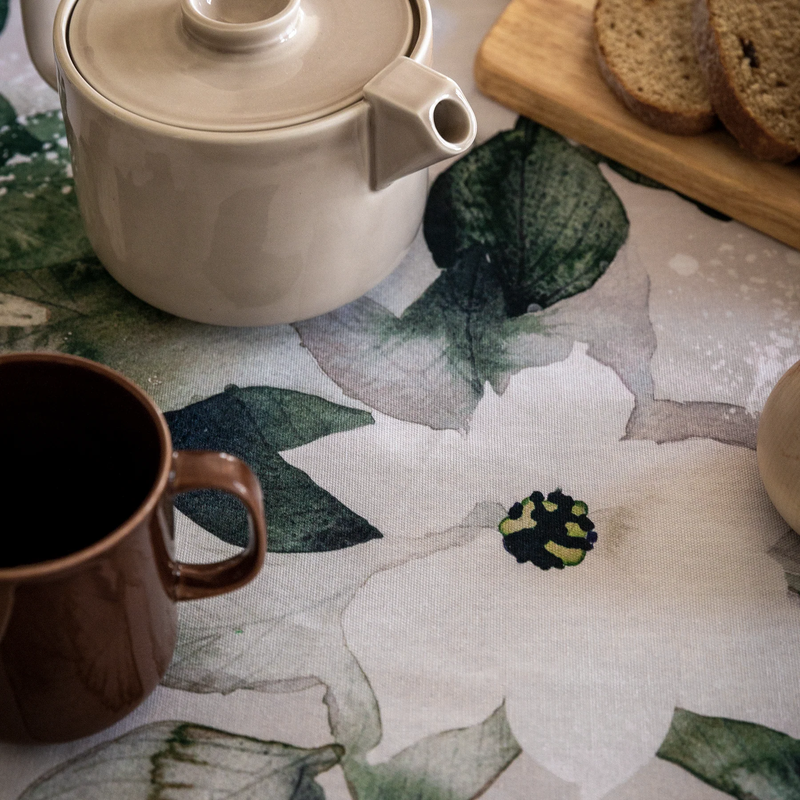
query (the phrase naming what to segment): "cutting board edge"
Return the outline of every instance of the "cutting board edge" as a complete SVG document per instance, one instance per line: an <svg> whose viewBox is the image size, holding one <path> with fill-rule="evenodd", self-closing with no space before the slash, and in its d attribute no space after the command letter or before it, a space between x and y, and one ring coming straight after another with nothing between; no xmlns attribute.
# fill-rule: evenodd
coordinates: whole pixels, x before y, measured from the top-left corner
<svg viewBox="0 0 800 800"><path fill-rule="evenodd" d="M516 112L550 128L687 196L709 206L790 246L800 249L800 194L791 204L793 214L787 214L785 209L761 205L753 209L753 189L734 179L712 178L710 187L698 185L694 169L682 160L680 154L654 143L649 146L659 153L660 161L637 152L641 142L623 130L599 130L568 105L537 91L504 70L490 56L496 39L506 38L505 19L520 12L513 6L520 0L512 0L482 42L475 59L473 71L477 87L484 94ZM654 136L668 136L655 131ZM762 178L766 185L770 178Z"/></svg>

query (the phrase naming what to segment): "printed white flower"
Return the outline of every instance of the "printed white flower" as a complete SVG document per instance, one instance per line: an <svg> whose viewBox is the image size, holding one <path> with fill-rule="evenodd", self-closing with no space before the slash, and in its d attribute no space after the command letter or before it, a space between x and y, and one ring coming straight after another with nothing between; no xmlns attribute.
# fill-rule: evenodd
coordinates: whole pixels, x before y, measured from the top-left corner
<svg viewBox="0 0 800 800"><path fill-rule="evenodd" d="M615 374L577 347L565 362L520 372L500 398L488 387L467 434L431 429L378 416L376 425L322 439L284 455L388 537L416 537L457 524L476 503L498 502L497 523L513 504L534 492L558 489L586 503L600 540L579 566L544 571L529 563L519 563L504 549L502 534L490 527L465 543L371 576L344 614L345 639L369 678L380 705L384 739L369 760L379 762L431 733L479 723L505 698L510 726L525 752L562 779L578 783L586 800L600 798L652 759L666 734L676 705L698 713L752 721L800 737L800 610L788 597L781 567L765 553L786 530L761 489L753 451L698 439L666 444L623 440L634 399Z"/></svg>

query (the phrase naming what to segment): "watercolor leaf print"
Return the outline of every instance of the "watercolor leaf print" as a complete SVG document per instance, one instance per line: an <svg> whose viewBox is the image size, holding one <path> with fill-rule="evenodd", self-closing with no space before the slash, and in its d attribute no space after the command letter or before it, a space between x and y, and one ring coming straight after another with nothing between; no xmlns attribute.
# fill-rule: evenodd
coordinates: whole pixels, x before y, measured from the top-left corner
<svg viewBox="0 0 800 800"><path fill-rule="evenodd" d="M364 762L346 759L342 764L352 792L357 800L469 800L480 796L521 752L506 719L504 706L502 705L483 722L470 728L447 731L427 737L399 753L387 762L371 765Z"/></svg>
<svg viewBox="0 0 800 800"><path fill-rule="evenodd" d="M184 323L135 299L109 276L94 254L83 229L76 198L64 125L57 109L20 119L9 102L0 95L0 347L12 350L57 350L109 362L104 344L124 342L129 332L145 330L152 339L154 321L173 326Z"/></svg>
<svg viewBox="0 0 800 800"><path fill-rule="evenodd" d="M800 596L800 538L793 530L789 530L769 549L769 555L777 561L783 569L788 591L795 596Z"/></svg>
<svg viewBox="0 0 800 800"><path fill-rule="evenodd" d="M325 793L314 777L339 763L344 749L334 744L314 749L304 749L277 742L268 742L233 734L194 724L168 721L146 725L116 739L98 746L55 768L34 783L20 796L19 800L126 800L149 800L166 797L187 800L200 800L212 796L217 800L232 798L239 800L324 800Z"/></svg>
<svg viewBox="0 0 800 800"><path fill-rule="evenodd" d="M266 516L269 522L269 550L273 552L318 552L353 546L382 536L375 528L312 481L307 474L287 463L278 452L301 446L321 437L375 423L371 413L338 405L312 395L268 387L240 388L231 384L224 392L166 415L176 449L221 450L237 456L248 462L264 488ZM230 544L245 545L246 513L237 501L224 493L203 491L180 495L175 505L197 523Z"/></svg>
<svg viewBox="0 0 800 800"><path fill-rule="evenodd" d="M117 349L122 348L129 335L138 335L143 348L164 327L186 326L183 322L136 299L112 279L95 257L33 270L0 271L0 347L10 350L57 350L109 363L106 343Z"/></svg>
<svg viewBox="0 0 800 800"><path fill-rule="evenodd" d="M710 785L740 800L769 800L800 797L800 740L755 723L700 715L677 707L667 736L657 753L658 757L679 765Z"/></svg>
<svg viewBox="0 0 800 800"><path fill-rule="evenodd" d="M267 554L264 568L250 584L233 593L179 606L178 642L174 658L163 682L167 687L191 692L228 694L238 690L275 693L294 692L316 686L325 686L324 702L328 709L329 729L335 741L345 746L349 758L363 757L381 742L381 717L372 687L348 646L342 631L341 618L356 594L370 576L442 550L457 548L481 535L486 525L496 525L503 508L481 504L450 529L415 538L389 534L360 546L313 554ZM231 555L231 546L189 522L194 529L183 544L189 561L204 562L220 560ZM337 437L323 437L310 445L312 449Z"/></svg>
<svg viewBox="0 0 800 800"><path fill-rule="evenodd" d="M590 161L583 161L579 153L560 136L522 117L513 130L495 136L438 177L431 190L424 219L425 238L438 267L447 270L457 269L460 261L476 249L494 265L492 270L498 277L507 316L516 317L526 313L532 305L543 309L562 299L589 288L606 269L627 236L627 218L621 204L609 185L597 174Z"/></svg>
<svg viewBox="0 0 800 800"><path fill-rule="evenodd" d="M279 371L289 362L295 374L304 372L304 362L318 371L313 361L301 348L296 335L289 326L254 328L225 328L188 321L161 311L136 298L115 281L95 257L41 269L0 272L0 349L11 351L50 350L86 357L116 368L144 388L163 409L175 408L219 390L226 384L254 371L248 366L254 359L261 382L270 383L275 363ZM219 370L197 367L204 362L227 370L223 378ZM264 360L264 351L272 352L273 357Z"/></svg>
<svg viewBox="0 0 800 800"><path fill-rule="evenodd" d="M465 429L487 382L501 394L511 376L521 369L566 357L570 348L564 342L548 340L547 329L535 312L588 289L605 272L628 235L628 221L622 204L595 164L560 136L522 117L514 130L502 132L468 154L438 178L431 190L424 221L425 238L440 272L420 297L397 316L368 297L330 314L295 326L304 342L325 371L350 395L396 418L442 428ZM523 336L537 335L537 347L523 348L516 346ZM375 364L380 357L383 369L376 373Z"/></svg>
<svg viewBox="0 0 800 800"><path fill-rule="evenodd" d="M8 102L0 96L0 215L0 271L29 270L61 264L91 257L93 253L80 220L63 124L58 111L51 111L29 117L23 125Z"/></svg>

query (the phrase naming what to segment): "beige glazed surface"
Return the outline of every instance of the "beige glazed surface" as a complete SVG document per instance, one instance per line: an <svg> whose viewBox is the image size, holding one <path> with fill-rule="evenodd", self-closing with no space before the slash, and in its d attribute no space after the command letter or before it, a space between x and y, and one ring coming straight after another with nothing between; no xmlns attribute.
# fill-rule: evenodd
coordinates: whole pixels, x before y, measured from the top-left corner
<svg viewBox="0 0 800 800"><path fill-rule="evenodd" d="M763 409L758 428L757 453L759 471L767 493L783 519L796 531L800 532L800 361L785 373L771 392Z"/></svg>
<svg viewBox="0 0 800 800"><path fill-rule="evenodd" d="M371 19L360 19L362 4L325 4L319 0L295 0L277 6L272 17L252 20L252 5L246 0L200 5L188 0L149 0L145 5L162 24L153 53L143 60L122 46L117 18L140 7L129 2L110 15L105 0L63 0L56 15L54 37L58 86L72 156L78 201L90 241L107 270L136 296L164 310L197 321L226 325L258 325L299 321L343 305L373 287L398 264L413 240L423 215L429 164L465 152L475 138L475 117L456 83L431 69L431 23L427 1L366 4L386 27L380 37L366 35ZM25 15L29 47L36 59L36 35L43 23L30 8ZM36 64L47 78L48 60L41 53ZM146 38L146 23L139 23L141 39Z"/></svg>

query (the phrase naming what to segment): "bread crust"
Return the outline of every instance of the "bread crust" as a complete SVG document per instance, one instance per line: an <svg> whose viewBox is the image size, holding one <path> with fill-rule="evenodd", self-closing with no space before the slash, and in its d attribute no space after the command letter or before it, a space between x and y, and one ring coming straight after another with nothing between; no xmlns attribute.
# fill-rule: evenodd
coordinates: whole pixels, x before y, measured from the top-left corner
<svg viewBox="0 0 800 800"><path fill-rule="evenodd" d="M721 120L743 149L759 159L788 163L800 155L797 148L792 144L777 138L761 124L740 97L726 69L722 59L720 38L711 22L711 11L709 7L715 0L693 0L692 30L698 58L709 92L714 109Z"/></svg>
<svg viewBox="0 0 800 800"><path fill-rule="evenodd" d="M636 93L626 85L625 81L614 69L600 39L598 20L598 12L602 5L602 0L598 0L594 8L593 21L593 37L596 60L601 74L610 89L632 114L649 126L671 134L686 135L696 135L709 130L715 123L716 115L711 111L694 114L667 109L637 97Z"/></svg>

